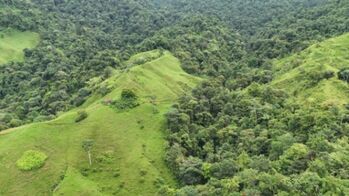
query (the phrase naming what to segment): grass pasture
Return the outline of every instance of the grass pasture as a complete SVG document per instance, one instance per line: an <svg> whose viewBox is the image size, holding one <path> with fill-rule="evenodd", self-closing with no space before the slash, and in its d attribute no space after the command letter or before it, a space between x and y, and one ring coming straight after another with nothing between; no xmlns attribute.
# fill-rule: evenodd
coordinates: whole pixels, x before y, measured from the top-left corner
<svg viewBox="0 0 349 196"><path fill-rule="evenodd" d="M166 51L163 56L142 65L136 66L125 72L116 74L104 82L115 88L112 92L103 97L94 94L82 108L89 114L87 118L78 123L74 122L79 108L64 114L52 121L42 123L32 124L12 130L0 136L0 195L132 195L155 195L160 185L165 184L176 187L176 182L164 162L165 146L165 119L164 115L180 94L195 86L201 80L187 74L181 69L179 61ZM43 167L35 171L23 172L16 167L16 160L28 149L35 150L45 153L48 157ZM106 100L119 98L121 91L126 88L133 89L140 98L140 106L126 111L118 111L102 103ZM87 153L82 149L82 142L87 139L95 141L91 151L92 159L92 166L89 166Z"/></svg>
<svg viewBox="0 0 349 196"><path fill-rule="evenodd" d="M326 41L316 44L301 52L280 60L276 60L274 64L274 68L273 72L275 77L272 84L277 87L286 90L296 97L296 101L307 103L313 102L320 103L325 106L332 105L341 106L348 103L349 97L349 87L347 83L338 79L337 72L343 68L349 68L349 33L341 36L326 40ZM309 84L309 79L313 73L313 77L318 77L319 74L324 72L333 72L334 76L328 79L323 79L315 84Z"/></svg>
<svg viewBox="0 0 349 196"><path fill-rule="evenodd" d="M23 50L26 48L32 48L36 46L38 44L39 40L39 36L37 33L29 32L22 32L10 29L0 31L0 65L13 61L20 62L24 60L24 54Z"/></svg>

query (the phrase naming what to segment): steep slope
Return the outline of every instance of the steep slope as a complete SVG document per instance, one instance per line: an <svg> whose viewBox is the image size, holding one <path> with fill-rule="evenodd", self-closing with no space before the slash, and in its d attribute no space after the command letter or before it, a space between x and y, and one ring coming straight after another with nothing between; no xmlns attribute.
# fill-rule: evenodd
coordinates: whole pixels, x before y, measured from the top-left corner
<svg viewBox="0 0 349 196"><path fill-rule="evenodd" d="M115 89L104 97L96 94L91 97L83 107L88 112L88 118L79 123L75 123L76 110L63 114L55 120L48 122L32 124L5 132L0 137L0 195L47 195L53 192L57 195L154 195L157 191L159 185L164 184L175 186L175 181L164 163L165 143L164 136L165 114L170 106L180 94L195 86L200 80L185 73L181 68L178 60L166 51L163 55L144 64L133 67L123 73L116 73L102 84ZM19 171L15 164L16 160L20 158L23 152L29 149L38 150L47 154L48 158L43 168L27 172ZM119 111L105 104L109 100L119 99L121 91L126 88L134 90L139 98L140 106L126 111ZM82 147L82 142L87 139L92 139L94 143L92 150L92 166L89 166L87 154ZM136 57L148 56L149 52ZM149 53L159 53L157 50Z"/></svg>
<svg viewBox="0 0 349 196"><path fill-rule="evenodd" d="M272 85L286 90L294 95L297 100L306 103L314 102L322 104L323 106L330 105L340 105L347 104L349 97L349 87L347 83L338 79L337 73L340 69L349 67L349 34L345 34L345 35L327 40L321 43L314 45L299 53L275 62L274 72L275 74L275 78Z"/></svg>
<svg viewBox="0 0 349 196"><path fill-rule="evenodd" d="M177 107L168 114L168 126L170 130L170 146L167 159L171 167L182 184L186 185L175 191L179 195L332 195L348 195L349 191L348 169L349 164L348 153L349 120L348 93L349 85L346 80L349 72L340 70L348 67L349 55L349 34L334 38L313 46L300 53L281 60L275 60L273 69L274 79L270 82L265 82L269 79L269 73L265 72L266 80L261 80L258 76L249 87L234 90L228 89L236 83L243 83L245 78L238 75L235 80L225 83L227 87L221 87L222 79L210 80L204 82L192 91L192 95L180 100ZM339 69L341 79L337 76Z"/></svg>
<svg viewBox="0 0 349 196"><path fill-rule="evenodd" d="M13 30L7 29L9 30L0 31L0 65L3 64L7 63L11 61L15 61L19 62L23 60L24 56L23 50L26 48L32 48L36 46L38 44L39 40L39 35L35 33L31 32L21 32L14 30Z"/></svg>

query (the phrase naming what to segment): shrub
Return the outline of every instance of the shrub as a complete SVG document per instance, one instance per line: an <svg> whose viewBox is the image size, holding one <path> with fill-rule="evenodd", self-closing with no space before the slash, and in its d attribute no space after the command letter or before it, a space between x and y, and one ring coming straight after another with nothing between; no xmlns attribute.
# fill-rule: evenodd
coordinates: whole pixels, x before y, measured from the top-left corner
<svg viewBox="0 0 349 196"><path fill-rule="evenodd" d="M108 86L104 86L100 87L97 91L97 93L102 95L103 96L104 96L111 92L112 90L113 89L106 87Z"/></svg>
<svg viewBox="0 0 349 196"><path fill-rule="evenodd" d="M90 168L89 168L83 167L85 168L81 168L80 171L81 175L82 175L86 177L88 176L90 172Z"/></svg>
<svg viewBox="0 0 349 196"><path fill-rule="evenodd" d="M327 71L312 71L308 73L307 72L307 76L309 80L309 87L311 87L318 84L321 81L325 79L329 79L335 76L335 74L334 72L330 70L325 70Z"/></svg>
<svg viewBox="0 0 349 196"><path fill-rule="evenodd" d="M139 183L144 183L145 182L145 178L144 177L140 177L139 179Z"/></svg>
<svg viewBox="0 0 349 196"><path fill-rule="evenodd" d="M345 81L349 83L349 68L345 69L342 69L342 70L338 72L338 78L341 80Z"/></svg>
<svg viewBox="0 0 349 196"><path fill-rule="evenodd" d="M83 88L79 90L77 95L74 99L73 102L75 106L79 106L83 104L86 100L89 95L91 94L91 90L90 90L87 88Z"/></svg>
<svg viewBox="0 0 349 196"><path fill-rule="evenodd" d="M77 97L74 98L73 103L76 107L80 106L87 100L85 98L77 96Z"/></svg>
<svg viewBox="0 0 349 196"><path fill-rule="evenodd" d="M4 130L10 128L4 124L5 123L0 123L0 131Z"/></svg>
<svg viewBox="0 0 349 196"><path fill-rule="evenodd" d="M131 109L136 107L139 106L137 95L131 90L129 89L124 89L121 94L121 99L113 101L112 104L114 106L118 109L121 110Z"/></svg>
<svg viewBox="0 0 349 196"><path fill-rule="evenodd" d="M82 110L83 111L78 111L77 113L78 115L75 120L75 122L80 122L88 117L88 115L86 111Z"/></svg>
<svg viewBox="0 0 349 196"><path fill-rule="evenodd" d="M137 99L137 96L136 95L132 90L128 89L123 89L121 95L121 99L125 100L126 99Z"/></svg>
<svg viewBox="0 0 349 196"><path fill-rule="evenodd" d="M113 177L116 178L120 176L120 172L119 171L115 171L113 174Z"/></svg>
<svg viewBox="0 0 349 196"><path fill-rule="evenodd" d="M22 125L23 124L21 120L17 119L12 119L9 124L10 124L10 127L17 127Z"/></svg>
<svg viewBox="0 0 349 196"><path fill-rule="evenodd" d="M105 152L104 152L96 158L98 162L103 163L109 164L113 162L114 160L113 151L107 151Z"/></svg>
<svg viewBox="0 0 349 196"><path fill-rule="evenodd" d="M48 157L43 153L39 151L29 150L30 151L26 151L18 161L17 159L16 165L19 169L25 171L29 171L40 168L44 165L45 162Z"/></svg>
<svg viewBox="0 0 349 196"><path fill-rule="evenodd" d="M147 171L142 169L140 171L140 175L143 176L145 176L147 173Z"/></svg>

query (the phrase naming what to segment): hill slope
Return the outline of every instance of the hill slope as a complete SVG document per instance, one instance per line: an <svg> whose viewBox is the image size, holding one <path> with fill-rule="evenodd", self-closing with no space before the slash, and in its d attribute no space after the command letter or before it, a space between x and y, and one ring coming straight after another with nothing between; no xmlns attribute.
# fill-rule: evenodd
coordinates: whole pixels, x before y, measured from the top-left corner
<svg viewBox="0 0 349 196"><path fill-rule="evenodd" d="M314 45L299 53L275 62L274 72L276 77L272 83L275 86L286 90L294 95L298 101L305 103L316 102L324 105L341 105L346 104L349 99L349 87L347 83L338 79L337 72L341 69L349 67L349 34L345 34L345 35L327 40L321 43Z"/></svg>
<svg viewBox="0 0 349 196"><path fill-rule="evenodd" d="M168 184L174 186L175 182L164 163L165 143L164 136L165 114L170 106L180 94L195 86L199 79L189 75L182 71L178 60L169 53L165 52L161 57L141 65L133 67L124 73L116 73L101 85L107 85L115 89L104 97L94 94L83 107L89 115L87 119L79 123L75 123L76 111L65 113L55 120L43 123L32 124L5 132L0 137L0 195L47 195L53 192L58 195L155 195L158 184ZM20 171L14 164L27 149L39 150L49 156L44 167L36 171L24 172ZM140 106L126 111L119 111L102 103L106 100L118 99L123 88L133 89L139 98ZM82 146L82 142L87 139L95 140L92 152L93 165L89 167L87 155Z"/></svg>
<svg viewBox="0 0 349 196"><path fill-rule="evenodd" d="M23 60L24 56L23 49L28 48L32 48L36 46L38 44L39 40L39 35L35 33L31 32L21 32L13 30L6 30L1 32L0 33L0 65L3 64L7 63L11 61L15 61L19 62Z"/></svg>
<svg viewBox="0 0 349 196"><path fill-rule="evenodd" d="M190 192L194 195L348 195L349 191L348 169L349 163L348 155L349 149L349 109L347 105L349 100L349 83L338 78L338 70L341 79L347 80L347 72L341 68L348 68L349 56L349 34L322 42L299 53L280 60L275 60L273 68L273 81L267 82L256 77L253 83L245 88L234 89L234 84L242 84L247 79L237 75L236 80L229 81L226 88L221 86L221 79L206 81L192 92L192 96L179 101L178 106L168 116L168 126L171 132L170 148L168 155L169 164L183 184L188 185L176 190L179 195L186 195ZM271 79L269 73L262 73L267 76L267 80Z"/></svg>

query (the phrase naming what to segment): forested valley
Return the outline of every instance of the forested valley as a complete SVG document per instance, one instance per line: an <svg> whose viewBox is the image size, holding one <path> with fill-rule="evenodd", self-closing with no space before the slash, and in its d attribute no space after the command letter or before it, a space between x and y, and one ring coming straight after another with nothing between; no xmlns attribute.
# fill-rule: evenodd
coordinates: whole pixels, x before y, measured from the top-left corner
<svg viewBox="0 0 349 196"><path fill-rule="evenodd" d="M56 147L48 147L51 143L35 144L43 134L48 135L52 125L61 131L61 124L68 122L75 126L91 118L91 126L86 123L77 128L69 128L66 138L72 138L72 129L91 130L91 134L79 133L73 137L94 138L96 144L83 142L84 152L78 143L79 153L73 155L74 150L67 150L56 156L48 156L48 162L70 153L74 156L85 156L86 152L96 154L96 161L82 166L73 158L60 165L52 166L52 173L44 178L52 179L51 190L30 190L39 195L50 195L61 188L56 181L70 172L84 176L78 179L88 187L98 187L85 195L154 195L154 192L142 192L141 186L162 195L349 195L349 5L349 1L344 0L104 0L0 0L0 149L17 140L16 136L1 139L1 133L18 127L29 136L18 135L18 144L53 153ZM155 128L163 133L141 143L139 153L150 161L141 166L152 168L123 174L122 156L117 160L117 151L110 154L103 148L103 142L123 146L111 139L121 137L122 129L116 134L105 131L108 136L93 130L99 127L109 130L108 124L127 117L119 123L135 122L136 131L148 131L154 119L164 122ZM24 182L19 184L19 189L12 182L2 179L0 185L12 188L0 188L0 195L19 194L18 190L26 190L31 186ZM165 138L156 142L164 151L152 153L162 157L147 158L147 149L152 147L154 138ZM4 167L19 157L9 157L5 147L0 153L0 167ZM79 119L71 121L69 112L81 109ZM61 194L73 195L68 185L64 183ZM131 180L127 175L140 176L141 180ZM136 137L131 130L123 138ZM104 176L114 171L113 181ZM60 123L60 118L66 115L68 120ZM40 134L34 136L29 133L31 129ZM45 127L38 127L46 122L53 122ZM26 144L26 138L30 138L31 144ZM48 163L39 167L51 167ZM152 117L143 117L152 112ZM181 67L176 68L177 59ZM114 162L122 165L111 166ZM170 68L160 66L169 64ZM65 170L63 175L57 171ZM162 170L162 161L166 167ZM99 182L92 186L90 182ZM29 41L21 40L30 37ZM12 36L15 41L9 41ZM120 96L120 100L113 99Z"/></svg>

